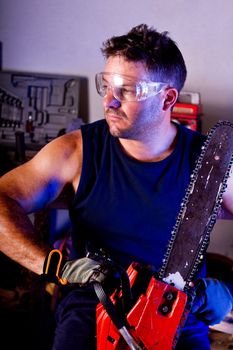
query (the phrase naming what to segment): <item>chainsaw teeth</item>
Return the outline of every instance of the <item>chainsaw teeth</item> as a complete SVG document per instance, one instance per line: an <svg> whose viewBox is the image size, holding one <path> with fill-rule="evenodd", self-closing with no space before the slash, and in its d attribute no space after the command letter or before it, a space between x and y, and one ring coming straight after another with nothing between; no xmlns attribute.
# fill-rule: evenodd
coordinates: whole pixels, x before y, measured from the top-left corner
<svg viewBox="0 0 233 350"><path fill-rule="evenodd" d="M161 268L159 272L159 278L162 279L165 277L165 272L167 273L170 271L165 271L170 260L172 251L174 247L178 232L181 225L186 212L189 201L190 194L192 194L198 177L199 171L203 165L203 168L208 162L203 162L204 157L210 142L212 136L216 130L218 128L222 126L228 126L233 129L233 125L228 121L219 121L210 131L204 144L201 149L201 152L195 164L195 167L192 174L190 178L190 182L186 190L184 197L180 206L180 210L177 217L176 222L171 233L171 237L168 244L166 253L165 253ZM227 185L227 180L230 174L231 167L233 163L233 153L232 155L224 177L219 187L216 197L212 212L205 227L204 232L204 236L194 259L193 266L187 277L185 281L186 283L184 290L190 289L191 282L193 278L197 272L200 264L203 261L205 253L209 243L210 234L217 219L218 214L221 204L224 191L225 192ZM221 146L221 141L219 141L219 145ZM226 132L225 139L227 136Z"/></svg>

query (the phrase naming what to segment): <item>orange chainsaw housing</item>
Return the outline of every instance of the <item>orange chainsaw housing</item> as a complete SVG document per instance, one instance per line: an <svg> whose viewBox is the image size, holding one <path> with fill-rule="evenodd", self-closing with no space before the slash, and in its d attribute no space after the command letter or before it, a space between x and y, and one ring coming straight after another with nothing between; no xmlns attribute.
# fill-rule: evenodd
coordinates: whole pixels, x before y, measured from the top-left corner
<svg viewBox="0 0 233 350"><path fill-rule="evenodd" d="M134 305L129 312L126 318L129 325L128 330L142 350L169 350L174 349L177 341L179 331L187 317L187 312L185 308L187 301L187 294L170 285L160 281L153 277L151 277L145 294L141 294ZM110 318L102 304L97 305L96 313L97 319L97 350L128 350L129 348ZM137 277L138 272L131 265L127 271L129 278L131 288ZM116 299L115 291L111 297L113 304Z"/></svg>

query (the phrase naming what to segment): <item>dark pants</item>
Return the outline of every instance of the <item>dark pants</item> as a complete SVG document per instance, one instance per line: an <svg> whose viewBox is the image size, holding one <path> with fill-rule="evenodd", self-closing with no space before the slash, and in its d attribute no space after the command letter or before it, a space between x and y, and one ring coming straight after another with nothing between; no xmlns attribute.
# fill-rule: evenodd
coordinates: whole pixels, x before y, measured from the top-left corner
<svg viewBox="0 0 233 350"><path fill-rule="evenodd" d="M96 326L95 311L98 300L92 287L90 286L86 288L78 288L68 293L61 302L57 310L56 317L57 325L55 333L54 343L52 349L53 350L96 350ZM208 329L202 322L198 322L194 316L190 315L175 350L210 350L210 347L208 339Z"/></svg>
<svg viewBox="0 0 233 350"><path fill-rule="evenodd" d="M96 350L96 312L95 310L98 303L98 299L92 287L86 287L84 288L78 288L68 293L64 298L58 307L56 314L56 318L57 326L56 326L54 342L52 350Z"/></svg>

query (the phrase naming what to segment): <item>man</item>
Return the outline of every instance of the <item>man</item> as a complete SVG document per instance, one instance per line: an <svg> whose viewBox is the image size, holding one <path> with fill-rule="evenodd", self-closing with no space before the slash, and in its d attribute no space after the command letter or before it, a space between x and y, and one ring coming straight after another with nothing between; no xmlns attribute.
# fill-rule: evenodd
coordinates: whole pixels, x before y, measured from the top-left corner
<svg viewBox="0 0 233 350"><path fill-rule="evenodd" d="M39 242L27 214L39 210L56 199L68 185L73 188L73 197L70 203L70 214L73 225L73 243L74 257L77 258L81 242L88 243L88 249L104 249L114 261L126 268L134 261L153 265L158 271L161 265L170 235L196 159L205 137L171 122L171 112L186 78L186 67L182 56L176 45L168 36L144 25L139 25L125 35L111 38L105 42L102 51L106 59L106 64L103 72L96 75L97 92L103 97L105 119L82 127L78 130L60 137L45 146L33 159L2 177L0 183L0 194L1 216L0 220L1 250L9 257L38 274L42 274L44 262L49 249L44 243ZM53 349L95 349L95 310L98 300L91 285L84 288L75 287L68 291L66 296L58 307L57 318L57 325ZM207 337L208 329L201 320L191 314L176 349L210 349ZM233 213L233 195L231 181L224 197L223 206ZM224 289L224 297L230 300L229 291Z"/></svg>

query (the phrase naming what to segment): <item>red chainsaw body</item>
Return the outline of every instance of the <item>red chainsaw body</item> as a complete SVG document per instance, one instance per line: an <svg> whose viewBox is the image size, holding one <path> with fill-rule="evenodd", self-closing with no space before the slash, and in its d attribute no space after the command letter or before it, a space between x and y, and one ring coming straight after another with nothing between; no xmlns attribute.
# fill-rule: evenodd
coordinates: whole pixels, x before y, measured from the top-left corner
<svg viewBox="0 0 233 350"><path fill-rule="evenodd" d="M151 278L145 294L141 294L136 302L127 315L127 320L129 325L128 330L142 349L149 350L173 350L176 343L177 335L186 318L187 314L185 308L187 301L187 294L170 285L160 281L153 277ZM98 304L97 309L97 350L128 350L129 346L125 342L105 310L102 304ZM137 276L137 272L131 264L127 272L129 276L131 288ZM114 304L115 295L113 294L111 298Z"/></svg>

